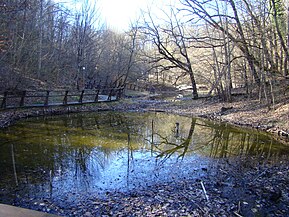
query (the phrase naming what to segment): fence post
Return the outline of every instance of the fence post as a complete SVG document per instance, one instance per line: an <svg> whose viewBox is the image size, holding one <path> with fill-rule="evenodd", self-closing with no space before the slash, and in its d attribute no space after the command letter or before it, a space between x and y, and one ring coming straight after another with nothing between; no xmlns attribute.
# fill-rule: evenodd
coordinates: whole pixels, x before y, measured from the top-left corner
<svg viewBox="0 0 289 217"><path fill-rule="evenodd" d="M23 91L21 97L20 103L20 107L23 107L24 105L26 93L26 91Z"/></svg>
<svg viewBox="0 0 289 217"><path fill-rule="evenodd" d="M63 101L63 105L67 105L67 101L68 93L70 91L65 91L65 95Z"/></svg>
<svg viewBox="0 0 289 217"><path fill-rule="evenodd" d="M86 90L82 90L80 95L79 102L80 103L84 102L83 101L83 99L84 91Z"/></svg>
<svg viewBox="0 0 289 217"><path fill-rule="evenodd" d="M100 90L101 89L97 89L96 91L96 95L94 101L94 102L98 102L98 98Z"/></svg>
<svg viewBox="0 0 289 217"><path fill-rule="evenodd" d="M7 102L7 98L8 92L6 91L5 90L4 94L1 106L1 108L6 108Z"/></svg>
<svg viewBox="0 0 289 217"><path fill-rule="evenodd" d="M49 97L50 91L46 91L46 95L45 99L44 106L48 106L49 102Z"/></svg>

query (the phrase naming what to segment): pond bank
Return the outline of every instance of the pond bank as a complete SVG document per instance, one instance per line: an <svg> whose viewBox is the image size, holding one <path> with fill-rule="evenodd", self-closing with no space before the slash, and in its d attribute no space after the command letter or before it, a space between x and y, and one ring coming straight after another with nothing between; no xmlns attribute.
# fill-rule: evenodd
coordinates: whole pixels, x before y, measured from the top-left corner
<svg viewBox="0 0 289 217"><path fill-rule="evenodd" d="M258 100L248 100L240 97L236 97L231 103L218 102L220 101L216 98L194 100L189 100L177 101L163 105L161 104L156 104L154 109L161 109L167 112L186 115L191 115L232 124L238 126L252 128L271 133L276 138L283 141L288 144L289 140L289 103L280 103L275 105L274 109L270 109L264 104L260 104Z"/></svg>
<svg viewBox="0 0 289 217"><path fill-rule="evenodd" d="M245 100L235 99L235 102L229 103L219 102L216 98L193 100L183 100L173 101L142 99L125 99L118 102L104 103L100 103L92 105L86 105L78 106L41 108L28 109L8 110L0 112L0 128L6 127L18 120L22 118L32 117L46 115L55 115L75 112L96 111L110 110L127 111L159 111L182 115L190 115L229 123L234 125L258 129L264 131L271 133L276 138L283 141L288 144L289 142L289 104L282 103L275 105L275 109L268 110L268 107L259 103L258 100Z"/></svg>

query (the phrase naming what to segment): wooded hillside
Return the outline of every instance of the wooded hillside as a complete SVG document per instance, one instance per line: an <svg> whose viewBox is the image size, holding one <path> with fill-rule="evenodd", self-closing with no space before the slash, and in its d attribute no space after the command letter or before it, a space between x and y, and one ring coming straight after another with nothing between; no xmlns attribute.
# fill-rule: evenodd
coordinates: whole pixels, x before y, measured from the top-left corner
<svg viewBox="0 0 289 217"><path fill-rule="evenodd" d="M135 40L135 34L133 30L128 33L117 33L110 30L104 24L100 22L99 13L96 6L84 3L79 11L69 9L64 7L59 3L55 3L50 0L10 0L0 2L0 58L1 90L9 89L40 88L64 87L70 89L79 89L90 88L100 85L115 83L122 79L123 81L128 79L128 72L130 72L130 76L134 77L134 73L140 73L145 70L144 65L136 62L137 48L139 46Z"/></svg>
<svg viewBox="0 0 289 217"><path fill-rule="evenodd" d="M284 0L228 0L224 1L206 0L178 0L176 6L166 6L159 13L155 14L150 9L142 14L142 19L132 24L131 29L124 33L117 32L109 29L100 19L100 12L95 5L84 3L79 11L71 10L51 0L11 0L0 2L0 84L1 90L13 89L49 89L54 88L75 89L94 88L100 85L115 85L120 83L124 84L128 82L141 83L150 86L156 83L178 87L187 84L192 91L192 98L198 98L202 88L206 90L206 94L216 94L226 101L231 101L232 94L236 88L250 97L258 96L260 100L265 99L269 106L284 98L288 92L289 80L288 76L289 64L289 9L288 2Z"/></svg>

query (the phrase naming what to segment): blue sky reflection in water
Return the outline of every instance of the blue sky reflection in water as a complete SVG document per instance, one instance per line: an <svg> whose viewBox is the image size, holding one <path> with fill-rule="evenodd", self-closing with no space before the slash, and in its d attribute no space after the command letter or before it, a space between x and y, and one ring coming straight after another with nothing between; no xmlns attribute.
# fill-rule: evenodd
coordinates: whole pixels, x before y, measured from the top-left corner
<svg viewBox="0 0 289 217"><path fill-rule="evenodd" d="M167 181L169 182L184 178L201 177L216 159L228 157L233 158L239 156L257 156L274 159L288 154L288 148L262 133L240 129L222 124L189 117L184 117L159 113L127 113L103 112L101 113L87 113L48 117L33 118L21 121L10 127L0 131L0 139L1 149L0 158L1 162L0 167L1 174L0 181L0 202L7 202L7 197L14 201L16 197L53 198L60 198L65 195L72 195L98 193L113 190L126 190L153 185L155 183Z"/></svg>

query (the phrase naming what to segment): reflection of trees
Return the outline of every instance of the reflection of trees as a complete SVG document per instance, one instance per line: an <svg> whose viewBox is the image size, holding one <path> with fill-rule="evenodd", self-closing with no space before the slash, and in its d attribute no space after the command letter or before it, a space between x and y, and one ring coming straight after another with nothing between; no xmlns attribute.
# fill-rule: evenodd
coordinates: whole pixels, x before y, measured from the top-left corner
<svg viewBox="0 0 289 217"><path fill-rule="evenodd" d="M261 156L267 158L274 156L280 156L287 153L288 155L288 151L284 146L268 136L259 132L239 129L226 124L221 124L216 122L196 120L197 119L192 118L190 129L187 136L173 139L169 136L165 136L159 133L153 132L154 141L151 139L153 146L159 153L157 156L161 158L169 158L176 153L179 158L183 158L187 152L195 152L207 156L215 158L222 158L240 156ZM190 147L191 143L195 146Z"/></svg>
<svg viewBox="0 0 289 217"><path fill-rule="evenodd" d="M206 127L202 129L203 133L206 130L210 130L210 136L205 139L200 139L200 143L204 145L207 149L202 151L203 154L212 157L217 158L221 158L239 156L255 156L270 157L274 155L282 155L288 152L288 150L284 153L285 148L279 143L272 138L264 134L254 131L244 130L235 128L225 124L217 124L212 122L206 121Z"/></svg>
<svg viewBox="0 0 289 217"><path fill-rule="evenodd" d="M18 186L18 181L16 167L15 161L14 146L15 145L11 144L11 154L12 160L13 170L15 181L16 186Z"/></svg>
<svg viewBox="0 0 289 217"><path fill-rule="evenodd" d="M103 113L99 114L93 113L87 113L83 114L72 114L65 116L45 117L36 121L25 123L15 126L16 130L11 129L3 135L14 139L15 144L12 153L7 139L5 146L5 153L1 153L0 157L10 166L5 169L5 177L13 177L16 173L17 177L16 180L21 184L25 183L30 184L45 183L49 182L49 174L58 179L64 177L71 176L74 180L73 184L84 182L87 185L92 184L95 180L99 178L101 170L105 168L112 153L116 150L107 146L101 146L97 143L93 144L93 142L108 138L108 142L112 142L115 138L120 144L122 141L125 149L126 135L138 132L141 127L137 125L143 126L145 120L138 118L138 114L130 115L123 113ZM134 148L132 142L128 142L128 160L132 162Z"/></svg>
<svg viewBox="0 0 289 217"><path fill-rule="evenodd" d="M127 178L126 176L127 180L127 187L129 188L130 179L130 175L132 171L132 164L134 159L133 156L133 147L131 145L131 140L129 132L127 135L128 136L127 139Z"/></svg>
<svg viewBox="0 0 289 217"><path fill-rule="evenodd" d="M177 126L175 138L176 137L179 141L178 143L176 142L170 141L170 139L161 135L158 133L153 133L158 136L161 140L159 144L155 146L160 152L157 156L157 157L162 158L169 158L175 153L179 153L178 158L184 158L184 157L188 150L190 145L192 144L192 140L196 122L196 118L192 118L190 128L187 137L183 138L183 137L178 138L179 136L179 123L176 123L176 128ZM163 150L162 150L157 147L160 145L167 145L165 146L170 148Z"/></svg>
<svg viewBox="0 0 289 217"><path fill-rule="evenodd" d="M228 155L229 140L230 136L230 132L228 130L222 129L219 125L216 129L215 124L213 129L212 127L211 129L213 136L213 138L206 142L205 141L206 146L207 144L210 148L211 146L209 156L212 157L221 157L219 158L227 157Z"/></svg>
<svg viewBox="0 0 289 217"><path fill-rule="evenodd" d="M80 184L83 179L89 185L95 180L98 173L105 168L111 155L116 149L94 143L109 137L108 142L117 141L124 146L119 147L120 153L127 150L127 181L131 172L135 168L134 161L134 151L136 147L134 141L141 134L150 141L150 147L144 145L140 146L157 154L158 158L168 159L175 154L180 159L193 152L215 158L222 158L240 155L250 155L266 157L275 157L288 154L288 150L277 145L276 141L254 131L241 130L214 122L192 119L175 117L166 118L165 114L153 114L149 116L136 114L115 113L89 114L72 114L64 118L55 117L47 118L39 123L32 122L28 127L23 124L7 130L2 135L13 138L10 143L3 139L1 143L4 148L0 155L1 160L7 165L8 169L0 166L1 171L19 182L37 183L49 180L49 170L53 176L63 176L71 170L72 175ZM181 122L179 130L173 130L177 121ZM152 131L151 119L154 118L156 124ZM84 136L92 139L81 140ZM76 142L75 137L81 138ZM155 138L149 138L152 134ZM12 148L9 144L15 144Z"/></svg>

